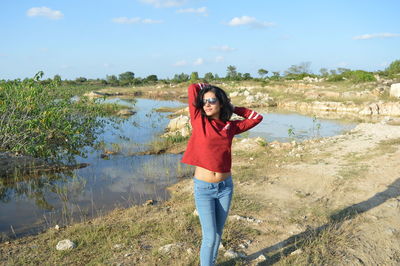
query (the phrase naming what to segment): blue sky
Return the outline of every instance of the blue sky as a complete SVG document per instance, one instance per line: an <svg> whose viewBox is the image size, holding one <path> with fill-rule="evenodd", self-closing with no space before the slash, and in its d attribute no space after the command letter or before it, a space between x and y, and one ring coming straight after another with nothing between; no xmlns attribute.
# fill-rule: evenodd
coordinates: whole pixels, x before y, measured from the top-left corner
<svg viewBox="0 0 400 266"><path fill-rule="evenodd" d="M322 67L330 69L342 67L372 71L386 68L391 62L400 58L400 0L338 0L334 1L296 0L269 1L265 0L231 1L223 0L61 0L0 0L0 79L9 79L31 77L39 70L45 71L45 77L52 77L58 73L62 78L73 79L80 76L91 78L104 78L108 75L131 71L139 78L154 74L161 78L171 78L177 73L198 71L201 76L210 71L225 77L227 65L235 65L238 71L256 76L258 69L263 68L272 71L284 71L292 65L311 61L311 69L317 74Z"/></svg>

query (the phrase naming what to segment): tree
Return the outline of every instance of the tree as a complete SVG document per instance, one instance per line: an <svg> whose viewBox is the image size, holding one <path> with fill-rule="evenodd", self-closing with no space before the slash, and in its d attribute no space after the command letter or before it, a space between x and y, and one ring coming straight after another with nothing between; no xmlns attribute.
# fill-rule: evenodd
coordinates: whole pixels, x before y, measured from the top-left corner
<svg viewBox="0 0 400 266"><path fill-rule="evenodd" d="M389 67L386 68L386 71L390 74L395 74L400 73L400 60L396 60L392 62L389 66Z"/></svg>
<svg viewBox="0 0 400 266"><path fill-rule="evenodd" d="M135 76L136 75L132 72L126 71L128 72L126 72L119 74L119 80L121 85L131 85L133 83Z"/></svg>
<svg viewBox="0 0 400 266"><path fill-rule="evenodd" d="M280 72L279 71L275 71L275 73L273 70L272 74L273 74L271 78L269 79L275 80L279 80L280 78Z"/></svg>
<svg viewBox="0 0 400 266"><path fill-rule="evenodd" d="M262 78L269 73L268 72L268 71L264 69L260 69L259 68L258 73L261 77Z"/></svg>
<svg viewBox="0 0 400 266"><path fill-rule="evenodd" d="M295 74L293 75L306 74L310 74L311 72L310 68L311 64L311 62L303 62L298 65L292 65L289 69L285 71L285 76L290 75Z"/></svg>
<svg viewBox="0 0 400 266"><path fill-rule="evenodd" d="M106 78L107 83L111 85L115 85L114 86L119 84L118 78L114 75L107 75Z"/></svg>
<svg viewBox="0 0 400 266"><path fill-rule="evenodd" d="M235 66L229 65L227 68L227 73L226 78L231 79L236 79L238 75L237 71Z"/></svg>
<svg viewBox="0 0 400 266"><path fill-rule="evenodd" d="M180 73L182 74L175 74L173 80L173 81L178 83L183 82L185 82L189 80L189 75L184 73Z"/></svg>
<svg viewBox="0 0 400 266"><path fill-rule="evenodd" d="M153 83L158 81L158 79L157 75L149 75L146 79L145 78L146 82L150 82Z"/></svg>
<svg viewBox="0 0 400 266"><path fill-rule="evenodd" d="M56 83L60 84L62 80L60 75L56 74L57 75L54 75L53 79Z"/></svg>
<svg viewBox="0 0 400 266"><path fill-rule="evenodd" d="M77 82L82 83L87 81L87 78L83 77L79 77L74 80Z"/></svg>
<svg viewBox="0 0 400 266"><path fill-rule="evenodd" d="M244 73L243 75L243 79L248 80L250 80L252 78L250 74L251 73Z"/></svg>
<svg viewBox="0 0 400 266"><path fill-rule="evenodd" d="M190 80L193 81L198 81L199 79L199 77L198 72L192 72L190 76Z"/></svg>
<svg viewBox="0 0 400 266"><path fill-rule="evenodd" d="M325 77L329 75L328 69L326 68L321 68L319 71L323 77L324 75Z"/></svg>
<svg viewBox="0 0 400 266"><path fill-rule="evenodd" d="M214 75L210 72L209 72L205 74L204 79L208 81L214 80Z"/></svg>

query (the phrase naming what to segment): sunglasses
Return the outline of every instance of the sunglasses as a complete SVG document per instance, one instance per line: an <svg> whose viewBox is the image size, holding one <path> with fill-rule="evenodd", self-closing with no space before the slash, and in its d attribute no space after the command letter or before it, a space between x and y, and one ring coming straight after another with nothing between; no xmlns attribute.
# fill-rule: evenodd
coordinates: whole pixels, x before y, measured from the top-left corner
<svg viewBox="0 0 400 266"><path fill-rule="evenodd" d="M203 103L204 105L208 103L207 102L212 105L215 105L218 101L218 99L216 98L206 98L208 99L203 99Z"/></svg>

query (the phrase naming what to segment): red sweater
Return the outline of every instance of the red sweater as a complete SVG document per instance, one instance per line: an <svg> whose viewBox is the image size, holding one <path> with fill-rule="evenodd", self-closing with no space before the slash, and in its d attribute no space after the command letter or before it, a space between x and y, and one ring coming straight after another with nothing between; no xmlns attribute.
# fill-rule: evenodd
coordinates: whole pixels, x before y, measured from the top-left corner
<svg viewBox="0 0 400 266"><path fill-rule="evenodd" d="M222 173L230 172L232 163L231 151L232 140L235 134L239 134L248 130L255 126L262 121L263 117L255 111L242 107L234 107L234 113L245 118L244 120L239 120L224 122L217 119L210 119L202 116L201 111L195 107L195 101L198 93L206 84L201 83L197 84L191 84L188 88L188 96L190 119L192 127L192 134L190 138L185 152L182 159L182 163L199 166L212 171Z"/></svg>

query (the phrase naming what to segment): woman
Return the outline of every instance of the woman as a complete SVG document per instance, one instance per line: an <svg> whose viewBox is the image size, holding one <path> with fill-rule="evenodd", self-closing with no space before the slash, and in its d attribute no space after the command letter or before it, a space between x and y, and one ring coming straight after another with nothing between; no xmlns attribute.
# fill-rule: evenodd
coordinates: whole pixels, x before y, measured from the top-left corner
<svg viewBox="0 0 400 266"><path fill-rule="evenodd" d="M208 84L200 83L189 85L188 91L190 119L192 127L192 134L182 159L183 163L196 166L194 177L194 193L196 208L198 212L202 229L202 242L200 252L200 259L201 265L215 265L224 225L228 214L233 192L233 184L231 174L231 146L234 135L239 134L250 129L262 121L263 117L254 111L241 107L234 107L223 90ZM229 121L233 113L246 118L243 120Z"/></svg>

